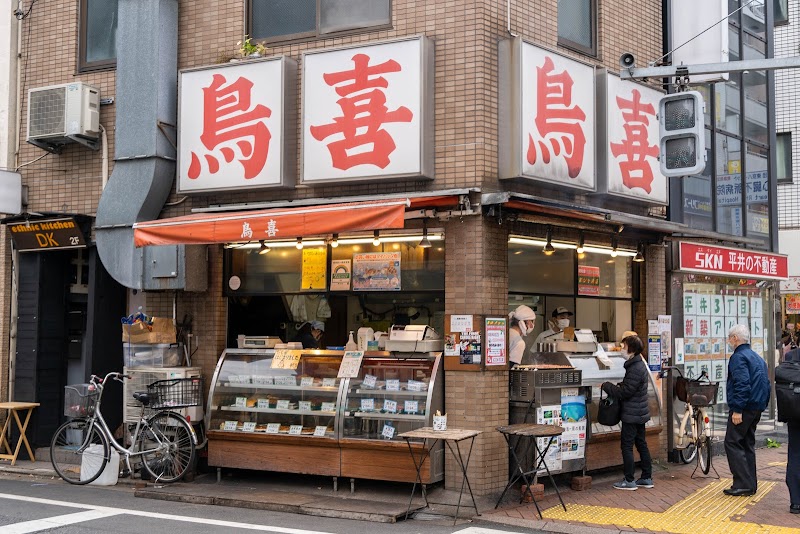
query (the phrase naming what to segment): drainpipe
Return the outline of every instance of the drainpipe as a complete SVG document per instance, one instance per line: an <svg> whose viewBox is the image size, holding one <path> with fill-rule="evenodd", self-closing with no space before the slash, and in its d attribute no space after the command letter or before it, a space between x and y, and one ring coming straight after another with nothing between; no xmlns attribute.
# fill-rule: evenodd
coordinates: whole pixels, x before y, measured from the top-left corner
<svg viewBox="0 0 800 534"><path fill-rule="evenodd" d="M108 143L106 129L100 124L101 139L102 153L102 184L101 191L104 190L107 184L109 175L108 160Z"/></svg>

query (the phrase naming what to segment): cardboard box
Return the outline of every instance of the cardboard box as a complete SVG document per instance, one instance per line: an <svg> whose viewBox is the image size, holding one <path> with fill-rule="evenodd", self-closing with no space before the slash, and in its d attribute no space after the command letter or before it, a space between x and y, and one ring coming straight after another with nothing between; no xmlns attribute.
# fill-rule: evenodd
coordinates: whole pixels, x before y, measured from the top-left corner
<svg viewBox="0 0 800 534"><path fill-rule="evenodd" d="M124 343L147 344L172 344L176 342L176 329L172 319L154 317L152 326L150 327L142 323L137 323L132 325L122 324L122 340Z"/></svg>

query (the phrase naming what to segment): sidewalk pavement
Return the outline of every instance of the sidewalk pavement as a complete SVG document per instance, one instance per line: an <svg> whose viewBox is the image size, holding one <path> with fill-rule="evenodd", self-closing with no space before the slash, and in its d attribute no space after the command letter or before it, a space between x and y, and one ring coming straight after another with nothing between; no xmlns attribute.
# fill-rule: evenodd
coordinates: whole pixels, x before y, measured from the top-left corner
<svg viewBox="0 0 800 534"><path fill-rule="evenodd" d="M621 471L594 475L591 488L584 491L574 491L563 485L568 482L564 477L559 488L568 509L564 512L548 480L544 480L547 495L538 501L544 517L539 518L534 504L518 504L519 490L512 490L498 509L494 508L498 495L475 497L481 515L475 517L468 491L463 495L459 523L472 521L567 534L609 534L613 532L662 532L676 534L800 534L800 516L790 514L788 490L784 482L787 457L786 445L776 449L757 449L759 489L754 497L727 497L721 491L731 485L726 456L715 456L712 462L721 479L714 478L714 468L707 477L699 471L692 477L695 464L656 464L654 471L655 488L626 492L612 489L612 483L621 479ZM334 492L331 478L235 470L225 470L223 479L218 483L214 474L198 475L194 482L165 485L146 483L138 479L120 479L120 484L135 484L134 493L137 497L201 504L218 505L379 522L403 521L409 502L411 485L361 480L355 481L355 492L351 493L347 479L339 479L339 490ZM429 502L441 503L426 509L418 489L411 510L415 518L447 523L441 516L454 513L458 493L443 489L438 485L428 489ZM20 461L13 468L6 462L0 462L0 474L57 478L45 454L38 453L38 462Z"/></svg>

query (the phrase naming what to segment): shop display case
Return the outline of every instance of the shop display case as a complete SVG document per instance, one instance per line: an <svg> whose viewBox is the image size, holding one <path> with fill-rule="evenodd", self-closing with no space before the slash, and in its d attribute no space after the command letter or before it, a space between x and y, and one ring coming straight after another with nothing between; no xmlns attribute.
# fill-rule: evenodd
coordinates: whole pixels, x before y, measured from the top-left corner
<svg viewBox="0 0 800 534"><path fill-rule="evenodd" d="M209 438L209 464L216 466L329 475L336 476L339 472L339 457L337 437L341 382L337 375L343 353L330 351L301 351L299 362L296 369L272 369L275 351L268 349L226 349L219 360L210 389L207 423ZM263 445L269 445L270 449L267 454Z"/></svg>
<svg viewBox="0 0 800 534"><path fill-rule="evenodd" d="M394 356L390 357L386 356L365 356L359 376L348 380L345 386L340 443L342 451L342 476L360 478L414 482L417 475L406 442L398 437L400 433L431 425L432 415L438 410L443 412L443 389L438 378L441 368L441 353L416 353L405 358ZM431 451L431 457L422 473L424 484L442 480L444 467L442 443ZM422 443L412 443L412 448L421 454Z"/></svg>
<svg viewBox="0 0 800 534"><path fill-rule="evenodd" d="M359 376L355 378L336 378L344 352L313 350L290 351L299 358L296 369L273 368L275 349L226 349L220 358L212 381L206 418L209 441L209 465L215 466L383 480L414 481L416 473L407 443L398 437L401 432L431 425L432 413L443 408L443 390L440 379L441 353L427 353L399 355L386 352L369 352L364 356ZM423 473L425 483L441 480L443 476L443 449L436 448ZM422 454L422 443L412 443L412 449Z"/></svg>

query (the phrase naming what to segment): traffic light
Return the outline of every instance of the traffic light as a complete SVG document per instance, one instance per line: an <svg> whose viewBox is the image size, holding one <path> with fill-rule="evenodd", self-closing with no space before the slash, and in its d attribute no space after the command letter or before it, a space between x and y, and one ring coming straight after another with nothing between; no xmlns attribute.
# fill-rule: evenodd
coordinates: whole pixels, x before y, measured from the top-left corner
<svg viewBox="0 0 800 534"><path fill-rule="evenodd" d="M663 175L669 177L677 177L698 174L704 170L706 162L704 122L704 106L702 94L694 90L662 96L659 105L659 131L660 167Z"/></svg>

